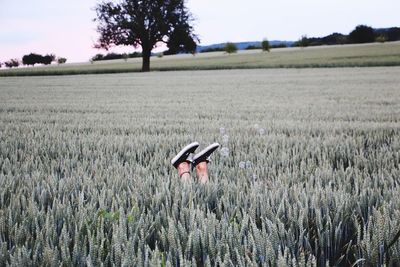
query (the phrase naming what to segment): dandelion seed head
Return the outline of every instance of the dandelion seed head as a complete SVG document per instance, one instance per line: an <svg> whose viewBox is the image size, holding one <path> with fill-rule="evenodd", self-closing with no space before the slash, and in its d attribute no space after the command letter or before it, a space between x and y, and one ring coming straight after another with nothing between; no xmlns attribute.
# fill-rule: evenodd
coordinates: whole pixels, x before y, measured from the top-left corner
<svg viewBox="0 0 400 267"><path fill-rule="evenodd" d="M239 164L239 168L244 169L246 167L246 163L244 161L240 161Z"/></svg>
<svg viewBox="0 0 400 267"><path fill-rule="evenodd" d="M252 162L248 160L247 162L246 160L246 168L248 169L252 167Z"/></svg>
<svg viewBox="0 0 400 267"><path fill-rule="evenodd" d="M259 132L260 135L264 135L265 133L265 129L261 128L260 127Z"/></svg>
<svg viewBox="0 0 400 267"><path fill-rule="evenodd" d="M220 130L220 134L222 135L226 133L226 131L224 127L221 127Z"/></svg>
<svg viewBox="0 0 400 267"><path fill-rule="evenodd" d="M227 144L229 141L229 136L228 135L224 135L222 138L222 142L225 144Z"/></svg>

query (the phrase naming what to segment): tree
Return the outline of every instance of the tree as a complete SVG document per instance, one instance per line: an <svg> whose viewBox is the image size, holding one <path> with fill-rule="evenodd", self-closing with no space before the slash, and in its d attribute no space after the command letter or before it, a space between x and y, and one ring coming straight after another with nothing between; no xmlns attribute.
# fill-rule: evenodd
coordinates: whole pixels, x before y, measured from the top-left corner
<svg viewBox="0 0 400 267"><path fill-rule="evenodd" d="M43 56L42 56L38 54L31 53L28 55L24 55L22 59L23 66L24 65L30 65L35 66L33 65L38 64L42 63Z"/></svg>
<svg viewBox="0 0 400 267"><path fill-rule="evenodd" d="M376 38L375 41L378 42L383 43L387 41L387 36L383 34L379 34Z"/></svg>
<svg viewBox="0 0 400 267"><path fill-rule="evenodd" d="M229 54L234 53L238 52L237 51L237 47L234 43L230 42L227 42L225 45L225 49L224 47L225 52Z"/></svg>
<svg viewBox="0 0 400 267"><path fill-rule="evenodd" d="M107 0L96 6L97 18L94 20L98 22L97 30L100 35L98 42L95 47L107 49L115 45L121 45L138 47L142 47L142 71L150 71L150 58L152 49L160 42L167 44L171 43L171 47L176 47L175 43L190 43L185 40L181 40L177 32L182 32L182 28L186 34L185 37L195 40L197 39L193 32L193 28L191 24L193 20L191 14L185 5L185 0L122 0L117 3Z"/></svg>
<svg viewBox="0 0 400 267"><path fill-rule="evenodd" d="M55 61L56 57L54 54L49 54L51 55L47 55L43 57L42 56L42 61L41 63L45 65L47 65L51 64L51 62Z"/></svg>
<svg viewBox="0 0 400 267"><path fill-rule="evenodd" d="M400 28L396 27L391 27L393 28L389 28L387 34L387 40L390 41L396 41L400 40Z"/></svg>
<svg viewBox="0 0 400 267"><path fill-rule="evenodd" d="M298 41L297 42L297 46L298 46L302 48L307 47L309 44L309 40L307 36L308 35L302 35Z"/></svg>
<svg viewBox="0 0 400 267"><path fill-rule="evenodd" d="M358 25L351 33L350 31L349 38L351 43L367 43L374 42L375 40L375 36L373 28L365 25Z"/></svg>
<svg viewBox="0 0 400 267"><path fill-rule="evenodd" d="M26 65L30 65L34 66L36 64L42 64L46 65L51 64L51 62L55 61L56 57L54 54L50 54L45 56L38 54L31 53L28 55L23 56L22 61L23 64Z"/></svg>
<svg viewBox="0 0 400 267"><path fill-rule="evenodd" d="M9 68L18 67L20 64L18 59L10 59L9 61L5 62L4 63L5 66Z"/></svg>
<svg viewBox="0 0 400 267"><path fill-rule="evenodd" d="M0 62L0 69L2 67L3 63Z"/></svg>
<svg viewBox="0 0 400 267"><path fill-rule="evenodd" d="M269 52L270 50L270 45L268 40L266 39L265 39L261 42L262 50L265 51Z"/></svg>
<svg viewBox="0 0 400 267"><path fill-rule="evenodd" d="M65 64L67 60L66 58L62 57L58 57L57 60L57 64Z"/></svg>

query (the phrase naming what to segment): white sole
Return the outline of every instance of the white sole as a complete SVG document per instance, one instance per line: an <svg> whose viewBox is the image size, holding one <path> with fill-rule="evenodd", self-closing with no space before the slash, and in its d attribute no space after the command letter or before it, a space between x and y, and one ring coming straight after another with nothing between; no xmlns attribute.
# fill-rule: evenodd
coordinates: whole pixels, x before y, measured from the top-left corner
<svg viewBox="0 0 400 267"><path fill-rule="evenodd" d="M176 162L180 159L187 153L192 153L196 150L199 145L199 143L198 142L195 142L191 143L186 146L171 160L171 164L175 166Z"/></svg>
<svg viewBox="0 0 400 267"><path fill-rule="evenodd" d="M218 143L214 143L208 146L198 153L193 157L193 162L196 164L197 159L204 156L204 155L208 155L205 157L208 158L220 145Z"/></svg>

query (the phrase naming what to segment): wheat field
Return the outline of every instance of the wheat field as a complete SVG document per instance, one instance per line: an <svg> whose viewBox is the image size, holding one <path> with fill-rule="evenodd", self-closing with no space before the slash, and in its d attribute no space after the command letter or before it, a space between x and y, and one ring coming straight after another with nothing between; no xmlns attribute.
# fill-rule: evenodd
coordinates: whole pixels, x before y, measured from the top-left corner
<svg viewBox="0 0 400 267"><path fill-rule="evenodd" d="M397 239L400 228L400 67L378 67L372 68L292 69L197 71L72 76L0 78L0 266L326 266L400 266L400 243ZM191 141L199 141L202 147L216 141L222 146L210 163L210 183L181 183L169 161L179 149Z"/></svg>

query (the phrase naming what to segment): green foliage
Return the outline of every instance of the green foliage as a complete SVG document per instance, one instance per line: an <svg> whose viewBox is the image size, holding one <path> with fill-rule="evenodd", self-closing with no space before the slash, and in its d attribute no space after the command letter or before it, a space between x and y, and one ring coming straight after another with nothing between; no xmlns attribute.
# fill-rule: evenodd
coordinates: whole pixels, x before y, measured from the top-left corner
<svg viewBox="0 0 400 267"><path fill-rule="evenodd" d="M237 47L234 43L230 42L228 42L225 44L224 51L229 54L236 53L237 51Z"/></svg>
<svg viewBox="0 0 400 267"><path fill-rule="evenodd" d="M142 71L150 71L150 58L152 49L160 42L166 42L170 50L174 53L185 51L195 52L196 46L197 37L193 33L193 27L191 24L193 20L192 16L187 8L184 0L169 1L159 0L122 0L117 3L114 1L105 1L98 3L95 9L97 14L96 20L98 24L97 30L100 36L96 47L106 49L114 45L122 45L138 47L142 47Z"/></svg>
<svg viewBox="0 0 400 267"><path fill-rule="evenodd" d="M189 24L182 24L175 27L169 38L167 44L168 50L163 53L166 55L170 55L182 53L189 53L194 54L196 53L197 43L195 43L200 41L197 36L192 33L193 29Z"/></svg>
<svg viewBox="0 0 400 267"><path fill-rule="evenodd" d="M268 40L266 39L264 39L261 43L262 50L265 51L269 52L270 50L270 45Z"/></svg>
<svg viewBox="0 0 400 267"><path fill-rule="evenodd" d="M307 35L302 35L299 40L295 43L295 46L298 46L303 48L309 46L309 41L307 37Z"/></svg>
<svg viewBox="0 0 400 267"><path fill-rule="evenodd" d="M65 64L67 60L67 59L63 57L58 57L57 59L57 63L60 64Z"/></svg>
<svg viewBox="0 0 400 267"><path fill-rule="evenodd" d="M396 41L400 40L400 27L393 27L388 29L386 34L387 36L388 41Z"/></svg>
<svg viewBox="0 0 400 267"><path fill-rule="evenodd" d="M8 61L4 62L4 65L8 68L12 68L17 67L21 64L20 63L18 59L11 59Z"/></svg>
<svg viewBox="0 0 400 267"><path fill-rule="evenodd" d="M125 61L130 58L135 58L142 57L142 53L138 52L129 53L125 53L121 54L112 52L104 55L100 53L97 54L90 59L93 61L98 61L109 60L122 59Z"/></svg>
<svg viewBox="0 0 400 267"><path fill-rule="evenodd" d="M365 25L358 25L351 33L350 31L349 38L350 42L355 43L367 43L374 42L375 40L375 34L373 28Z"/></svg>
<svg viewBox="0 0 400 267"><path fill-rule="evenodd" d="M378 42L382 43L386 42L388 38L386 38L388 37L382 34L378 36L377 36L375 41Z"/></svg>
<svg viewBox="0 0 400 267"><path fill-rule="evenodd" d="M54 54L50 54L43 56L39 54L29 53L31 54L25 55L24 55L22 59L22 63L25 65L30 65L34 66L35 64L39 64L50 65L51 63L52 62L56 60L56 56Z"/></svg>
<svg viewBox="0 0 400 267"><path fill-rule="evenodd" d="M348 36L343 34L338 33L334 33L320 38L314 37L308 38L309 46L332 45L344 44L348 43Z"/></svg>
<svg viewBox="0 0 400 267"><path fill-rule="evenodd" d="M396 238L400 229L399 164L400 137L397 114L400 102L399 79L396 68L223 71L217 72L169 73L97 76L0 79L0 98L5 101L0 110L0 266L223 266L350 266L358 260L358 266L399 266L400 244ZM218 141L231 151L226 155L216 152L210 166L210 183L203 185L196 183L183 184L168 160L189 140L197 140L202 144ZM178 113L183 110L193 110L193 106L203 106L201 111ZM201 95L205 98L193 97L188 101L187 96ZM205 95L204 88L212 88ZM376 80L386 80L381 85Z"/></svg>

